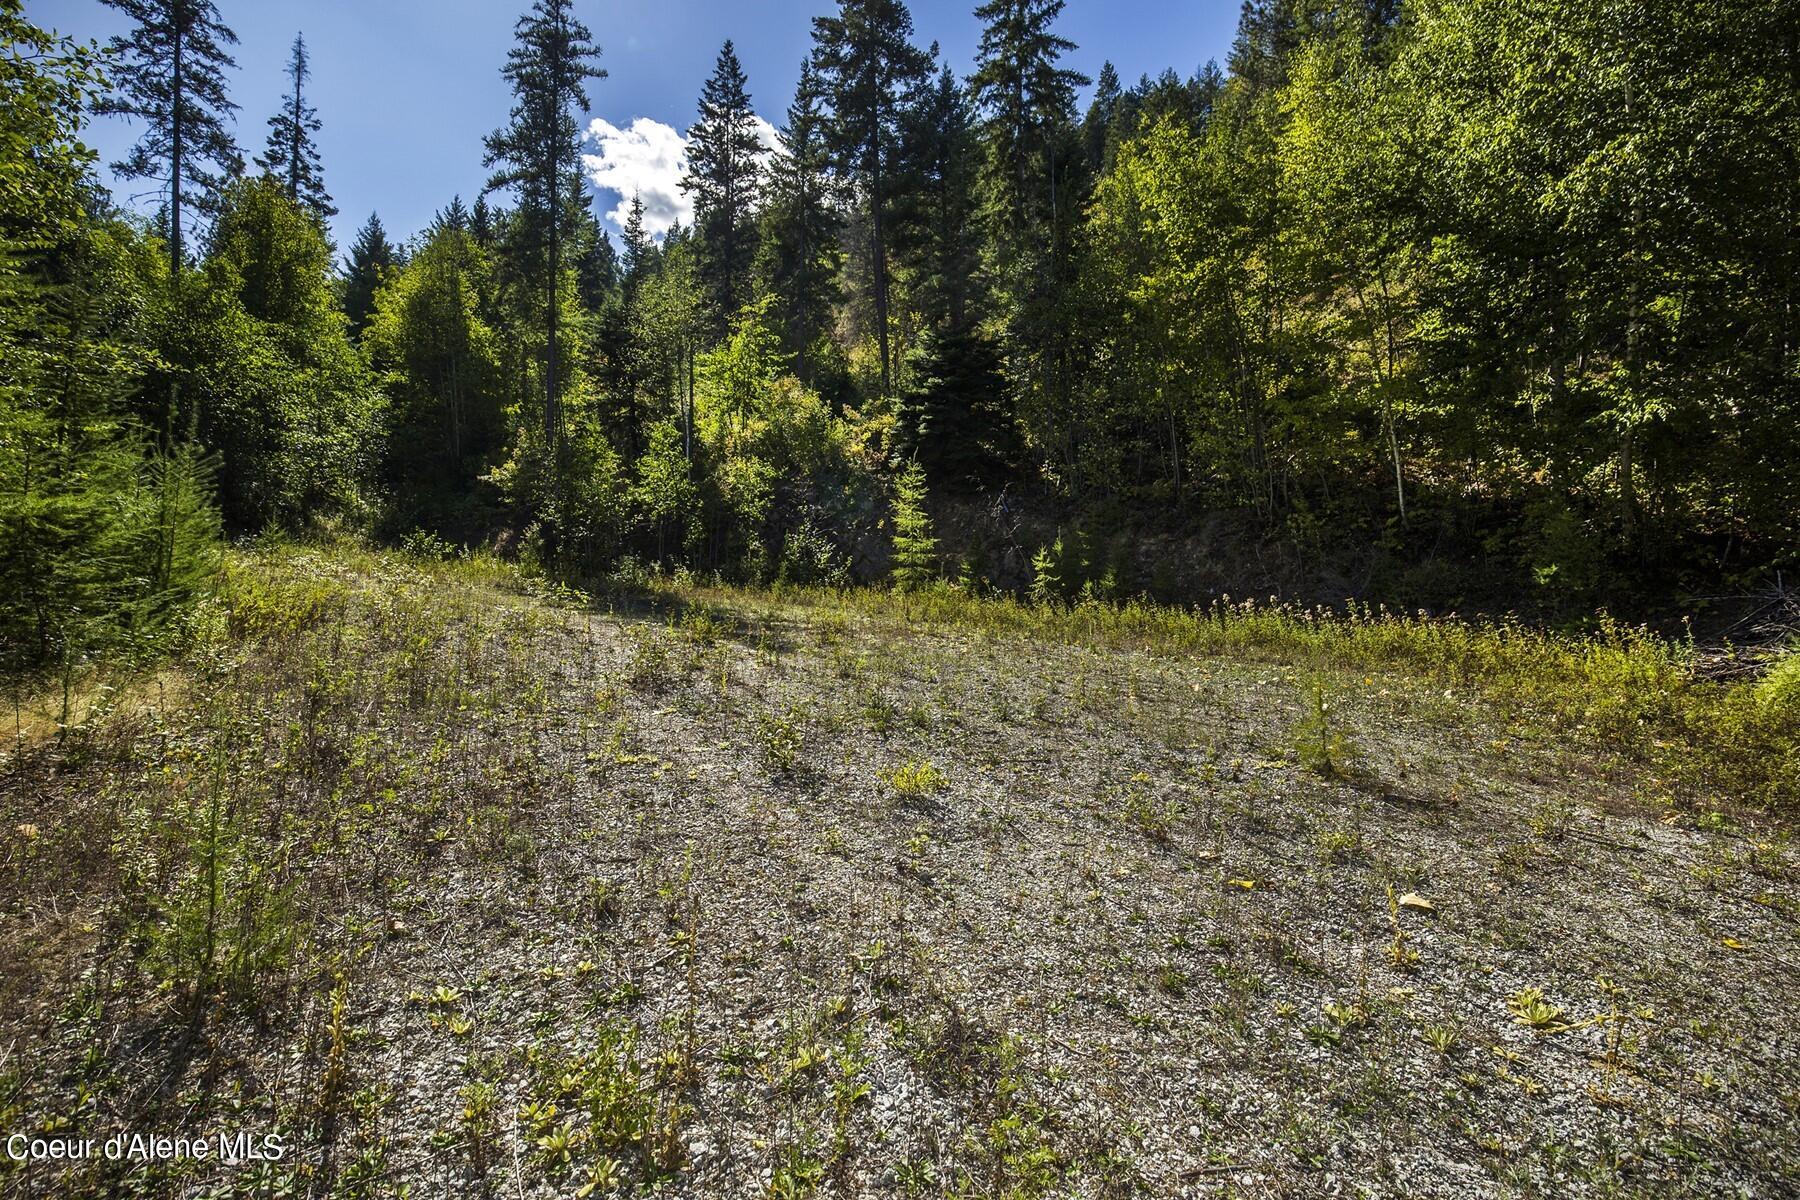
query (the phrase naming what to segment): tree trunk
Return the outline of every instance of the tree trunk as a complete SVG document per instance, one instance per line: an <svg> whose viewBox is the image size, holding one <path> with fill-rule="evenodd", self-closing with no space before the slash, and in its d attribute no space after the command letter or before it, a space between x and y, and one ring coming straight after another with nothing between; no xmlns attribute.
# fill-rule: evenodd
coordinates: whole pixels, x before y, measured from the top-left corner
<svg viewBox="0 0 1800 1200"><path fill-rule="evenodd" d="M185 31L178 15L175 19L171 93L171 162L169 234L170 238L170 275L172 283L178 281L182 263L181 209L183 160L184 71L183 52Z"/></svg>
<svg viewBox="0 0 1800 1200"><path fill-rule="evenodd" d="M1640 190L1634 186L1630 202L1630 249L1626 264L1628 300L1625 358L1630 410L1624 416L1618 455L1622 524L1627 543L1635 540L1637 500L1634 483L1633 444L1635 429L1635 410L1639 407L1641 318L1641 239L1642 205ZM1634 91L1628 75L1624 85L1625 115L1628 127L1634 119Z"/></svg>
<svg viewBox="0 0 1800 1200"><path fill-rule="evenodd" d="M290 154L288 188L289 199L298 204L299 162L301 144L302 90L302 69L297 69L295 73L294 88L294 100L292 118L293 124L290 133Z"/></svg>
<svg viewBox="0 0 1800 1200"><path fill-rule="evenodd" d="M181 204L184 142L183 115L185 81L183 55L185 30L177 13L174 25L174 36L171 95L171 179L169 228L170 244L170 285L172 294L179 304L181 270L183 263L181 224ZM180 405L180 383L178 378L171 380L164 435L165 449L172 449L175 442L175 431Z"/></svg>
<svg viewBox="0 0 1800 1200"><path fill-rule="evenodd" d="M553 208L548 264L547 299L547 335L546 392L544 422L545 440L554 461L559 460L561 427L559 397L559 321L558 286L560 271L560 241L557 227L558 217Z"/></svg>
<svg viewBox="0 0 1800 1200"><path fill-rule="evenodd" d="M872 215L872 248L877 332L882 375L883 399L892 395L892 389L888 319L888 286L882 213L883 199L881 194L879 168L877 168L871 201Z"/></svg>

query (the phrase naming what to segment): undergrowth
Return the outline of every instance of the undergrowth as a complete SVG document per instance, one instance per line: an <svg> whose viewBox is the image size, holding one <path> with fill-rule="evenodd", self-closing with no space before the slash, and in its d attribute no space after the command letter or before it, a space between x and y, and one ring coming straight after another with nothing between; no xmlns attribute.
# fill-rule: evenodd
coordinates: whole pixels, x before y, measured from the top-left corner
<svg viewBox="0 0 1800 1200"><path fill-rule="evenodd" d="M1663 785L1662 800L1710 808L1726 802L1789 815L1800 810L1800 667L1792 654L1760 682L1713 683L1696 674L1693 646L1604 618L1592 635L1574 637L1512 621L1482 622L1408 614L1351 603L1343 613L1294 605L1225 599L1203 608L1176 608L1140 601L1024 602L1008 597L979 596L945 585L902 595L875 588L849 590L781 587L750 595L776 602L998 636L1018 636L1110 650L1133 649L1168 655L1215 655L1279 663L1324 672L1385 672L1436 686L1471 689L1505 719L1613 751L1652 768ZM673 593L675 586L652 579L647 587ZM697 600L710 590L688 587L684 591Z"/></svg>

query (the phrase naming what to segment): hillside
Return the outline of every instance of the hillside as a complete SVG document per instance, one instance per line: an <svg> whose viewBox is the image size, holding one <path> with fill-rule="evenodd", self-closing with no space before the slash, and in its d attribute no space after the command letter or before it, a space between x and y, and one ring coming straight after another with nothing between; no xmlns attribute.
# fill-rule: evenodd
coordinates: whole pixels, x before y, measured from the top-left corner
<svg viewBox="0 0 1800 1200"><path fill-rule="evenodd" d="M1669 807L1655 760L1616 751L1554 712L1411 668L1296 654L1227 621L1210 649L1128 632L1128 615L868 593L722 591L653 580L606 597L544 587L499 564L279 545L233 555L188 653L159 674L80 694L64 738L20 716L0 773L0 1125L50 1135L277 1133L291 1150L279 1163L17 1163L0 1157L0 1192L10 1195L680 1196L1779 1195L1800 1185L1800 906L1788 833L1748 808Z"/></svg>

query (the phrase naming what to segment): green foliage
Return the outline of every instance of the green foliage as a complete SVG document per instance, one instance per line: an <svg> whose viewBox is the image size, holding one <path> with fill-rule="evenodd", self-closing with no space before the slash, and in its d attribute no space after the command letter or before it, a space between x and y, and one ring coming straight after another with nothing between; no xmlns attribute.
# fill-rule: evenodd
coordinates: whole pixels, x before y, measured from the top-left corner
<svg viewBox="0 0 1800 1200"><path fill-rule="evenodd" d="M780 350L778 337L763 319L770 303L766 299L734 321L730 335L719 347L698 356L698 381L694 397L695 417L701 441L721 457L762 449L771 424L786 416L777 403L776 384L786 365L786 357Z"/></svg>
<svg viewBox="0 0 1800 1200"><path fill-rule="evenodd" d="M151 301L146 292L146 246L134 230L85 217L81 174L92 155L76 140L83 109L98 83L89 52L22 21L15 3L0 4L0 242L0 671L12 676L48 666L60 667L65 685L82 662L105 650L151 650L165 637L212 569L216 521L205 496L205 468L192 449L158 452L135 418L130 401L153 360L131 339Z"/></svg>
<svg viewBox="0 0 1800 1200"><path fill-rule="evenodd" d="M495 168L485 190L513 189L518 201L516 219L521 272L541 297L545 349L541 430L553 458L559 453L565 425L561 399L566 367L562 360L561 315L565 265L564 247L577 233L572 195L586 195L579 174L580 133L575 114L588 108L586 81L606 76L598 64L600 49L590 42L591 33L573 14L571 0L535 0L531 10L515 24L515 40L503 72L516 99L509 122L486 138L484 165Z"/></svg>
<svg viewBox="0 0 1800 1200"><path fill-rule="evenodd" d="M390 401L387 475L396 482L445 475L465 487L498 447L502 437L503 379L499 339L483 315L481 301L492 269L486 253L468 232L441 226L403 268L388 274L375 295L372 316L363 335L363 352L383 382Z"/></svg>
<svg viewBox="0 0 1800 1200"><path fill-rule="evenodd" d="M358 233L347 262L343 287L343 305L352 337L360 338L375 308L377 292L387 272L396 265L396 254L377 215L372 213Z"/></svg>
<svg viewBox="0 0 1800 1200"><path fill-rule="evenodd" d="M1120 553L1109 553L1108 542L1086 527L1078 527L1066 535L1060 534L1049 544L1040 548L1033 556L1033 580L1029 594L1036 603L1065 602L1080 600L1113 600L1132 593L1130 565ZM1123 550L1123 542L1116 549Z"/></svg>
<svg viewBox="0 0 1800 1200"><path fill-rule="evenodd" d="M785 535L777 575L777 581L802 585L843 586L848 582L848 568L837 548L817 526L808 519Z"/></svg>
<svg viewBox="0 0 1800 1200"><path fill-rule="evenodd" d="M186 411L174 417L193 421L203 445L219 455L220 500L228 523L240 529L257 529L272 523L293 528L316 516L358 513L363 505L363 483L371 474L383 401L347 337L329 283L330 251L319 223L287 197L279 182L267 176L234 184L227 192L202 276L184 281L163 337L163 352L181 383Z"/></svg>
<svg viewBox="0 0 1800 1200"><path fill-rule="evenodd" d="M994 488L1007 477L1020 452L1019 439L1007 403L1008 393L998 349L972 326L924 336L909 357L911 383L901 399L895 441L899 455L917 460L934 482L964 489Z"/></svg>
<svg viewBox="0 0 1800 1200"><path fill-rule="evenodd" d="M810 387L817 376L812 352L826 338L838 294L837 279L840 255L838 244L839 217L832 202L820 82L810 59L804 61L781 141L767 171L758 275L775 304L786 350L795 355L796 375Z"/></svg>
<svg viewBox="0 0 1800 1200"><path fill-rule="evenodd" d="M73 311L59 320L48 307L27 305L13 314L34 318L34 345L20 346L0 320L0 325L0 505L0 596L0 670L13 672L55 662L68 670L92 653L112 648L149 649L201 586L210 569L218 524L206 497L206 471L191 449L159 453L131 418L120 388L139 376L142 361L97 337L90 325L95 302L76 291L62 290L53 302ZM18 288L21 280L0 263L0 288Z"/></svg>
<svg viewBox="0 0 1800 1200"><path fill-rule="evenodd" d="M79 193L94 152L78 140L84 111L104 82L93 49L34 25L22 17L22 0L0 0L0 160L0 231L8 240L5 250L9 256L23 245L41 246L68 232L80 219Z"/></svg>
<svg viewBox="0 0 1800 1200"><path fill-rule="evenodd" d="M698 530L698 489L690 475L686 456L683 451L681 430L671 421L663 421L651 427L648 446L637 464L637 479L631 490L632 502L655 536L658 562L662 561L673 546L678 546Z"/></svg>
<svg viewBox="0 0 1800 1200"><path fill-rule="evenodd" d="M889 786L897 796L909 800L927 799L945 790L949 784L948 777L929 760L909 760L895 767L878 771L878 778Z"/></svg>
<svg viewBox="0 0 1800 1200"><path fill-rule="evenodd" d="M1785 714L1790 721L1800 721L1800 647L1792 647L1778 660L1756 687L1757 703L1778 714Z"/></svg>
<svg viewBox="0 0 1800 1200"><path fill-rule="evenodd" d="M1265 5L1246 9L1231 79L1108 94L1103 155L1112 159L1086 212L1080 300L1095 332L1074 405L1018 397L1031 439L1066 475L1071 490L1098 489L1151 505L1173 501L1247 507L1271 525L1306 506L1340 529L1392 519L1402 548L1422 506L1478 527L1461 552L1486 557L1548 603L1577 609L1635 580L1696 572L1728 542L1764 568L1794 543L1789 504L1775 502L1794 449L1796 387L1772 347L1792 337L1759 290L1795 270L1793 229L1773 227L1776 164L1800 142L1800 108L1783 85L1762 9L1728 6L1655 14L1595 0L1544 0L1520 6L1482 0L1432 0L1411 6L1405 23L1365 6ZM1755 282L1725 290L1702 282L1719 270ZM1706 141L1719 158L1685 151Z"/></svg>
<svg viewBox="0 0 1800 1200"><path fill-rule="evenodd" d="M591 418L582 417L570 428L557 475L559 484L552 496L550 514L558 527L569 561L589 567L610 563L621 548L630 520L630 485L625 464Z"/></svg>
<svg viewBox="0 0 1800 1200"><path fill-rule="evenodd" d="M298 948L300 930L294 909L294 882L280 880L279 846L270 846L253 822L258 810L220 794L224 772L215 771L203 797L187 809L187 826L181 830L186 859L167 895L166 909L149 913L139 934L146 944L146 963L161 981L196 996L223 985L244 997L253 996L271 974L285 967ZM148 814L131 814L128 837L153 835L142 820ZM150 851L128 843L120 849L127 861L140 860Z"/></svg>
<svg viewBox="0 0 1800 1200"><path fill-rule="evenodd" d="M757 719L757 733L761 743L763 756L772 769L778 773L791 774L797 766L804 741L804 733L797 710L791 708L781 713L769 712L759 713Z"/></svg>
<svg viewBox="0 0 1800 1200"><path fill-rule="evenodd" d="M878 348L881 396L892 395L890 244L886 228L892 222L896 200L895 181L901 177L905 152L904 123L912 98L926 80L928 59L912 42L912 17L901 0L839 0L837 14L815 18L813 62L831 113L824 132L836 173L855 184L859 208L866 219L872 316Z"/></svg>
<svg viewBox="0 0 1800 1200"><path fill-rule="evenodd" d="M897 590L915 590L935 580L939 574L936 539L933 535L930 517L926 507L928 496L926 477L920 465L915 462L908 465L896 479L891 519L893 528L890 577Z"/></svg>
<svg viewBox="0 0 1800 1200"><path fill-rule="evenodd" d="M723 330L749 298L750 273L757 246L753 212L760 189L758 161L762 148L744 74L729 38L721 48L713 74L705 83L698 105L699 119L689 132L688 167L680 186L693 197L696 227L701 237L701 274L706 284L711 319L716 328Z"/></svg>

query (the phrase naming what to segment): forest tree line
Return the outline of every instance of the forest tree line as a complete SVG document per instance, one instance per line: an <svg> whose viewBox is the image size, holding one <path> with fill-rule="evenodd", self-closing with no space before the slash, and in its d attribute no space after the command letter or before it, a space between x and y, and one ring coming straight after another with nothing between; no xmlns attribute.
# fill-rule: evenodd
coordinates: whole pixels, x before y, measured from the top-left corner
<svg viewBox="0 0 1800 1200"><path fill-rule="evenodd" d="M582 168L582 122L605 78L599 46L570 0L534 0L501 67L515 99L486 141L487 187L402 240L372 216L340 256L301 37L261 153L245 162L229 90L233 35L212 0L104 0L133 22L108 48L85 47L30 23L17 0L0 0L0 538L0 630L12 665L42 664L162 628L203 580L218 535L331 523L452 544L498 544L564 577L592 576L628 560L753 582L949 574L981 587L984 565L937 555L923 510L956 498L1006 495L1066 517L1071 537L1035 549L1038 594L1128 593L1152 584L1100 562L1086 531L1132 525L1173 530L1224 513L1245 536L1313 548L1373 544L1399 564L1456 560L1548 605L1756 584L1800 550L1800 12L1791 0L1248 0L1228 62L1126 82L1107 64L1092 80L1071 69L1057 0L988 0L973 73L963 77L916 35L900 0L845 0L819 19L773 151L761 144L749 80L728 40L701 91L684 180L694 221L652 238L637 201L617 243L600 225ZM83 125L123 113L143 135L114 173L162 192L154 217L124 213L98 182Z"/></svg>

